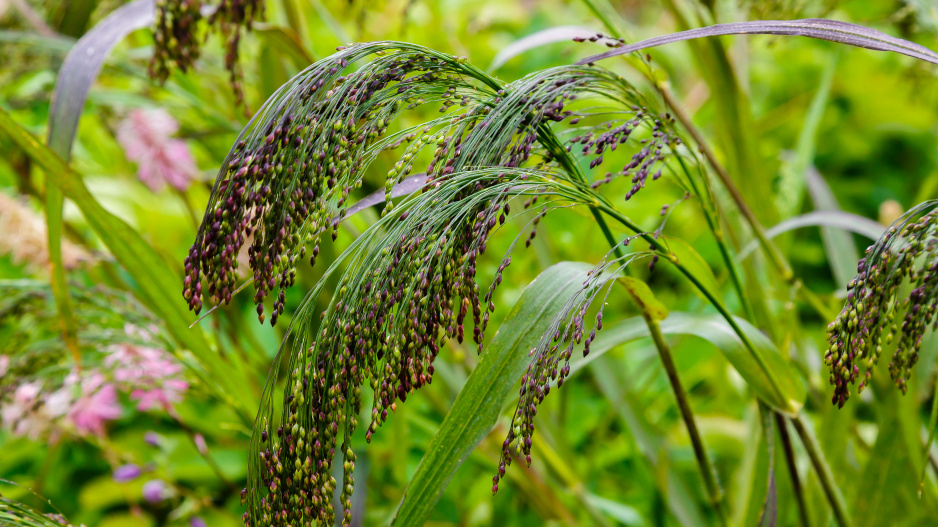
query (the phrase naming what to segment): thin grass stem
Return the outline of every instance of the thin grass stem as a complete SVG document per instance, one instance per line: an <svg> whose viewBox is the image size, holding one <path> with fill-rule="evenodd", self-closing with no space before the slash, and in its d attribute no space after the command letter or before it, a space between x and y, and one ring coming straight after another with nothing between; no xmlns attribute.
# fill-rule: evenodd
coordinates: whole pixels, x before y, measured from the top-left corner
<svg viewBox="0 0 938 527"><path fill-rule="evenodd" d="M800 415L790 418L808 454L826 497L831 506L836 521L842 527L849 527L853 525L848 514L844 497L834 480L832 472L824 457L819 444L813 434L805 425Z"/></svg>
<svg viewBox="0 0 938 527"><path fill-rule="evenodd" d="M670 349L660 329L658 322L651 317L646 311L643 315L664 367L692 445L699 470L704 480L711 504L719 519L720 524L724 526L729 524L724 502L722 490L717 479L717 473L708 455L702 438L697 427L694 415L689 403L686 391L681 383Z"/></svg>
<svg viewBox="0 0 938 527"><path fill-rule="evenodd" d="M785 417L775 412L775 419L783 447L784 455L792 486L793 493L795 496L798 507L799 516L802 527L810 527L811 523L808 514L803 491L795 462L795 456Z"/></svg>

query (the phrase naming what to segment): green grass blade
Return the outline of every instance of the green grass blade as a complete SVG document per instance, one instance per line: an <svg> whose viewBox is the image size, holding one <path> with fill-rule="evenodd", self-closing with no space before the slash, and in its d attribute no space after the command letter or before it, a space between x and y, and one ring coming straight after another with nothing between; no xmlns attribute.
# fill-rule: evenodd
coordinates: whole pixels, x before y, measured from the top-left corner
<svg viewBox="0 0 938 527"><path fill-rule="evenodd" d="M821 232L830 267L837 283L843 287L854 277L856 270L856 263L859 259L858 250L852 236L847 232L842 232L826 227L822 227ZM808 192L816 209L820 211L827 211L844 214L840 209L840 205L823 176L814 166L807 166L805 174L805 178ZM862 222L858 221L857 225L867 225L871 227L867 236L877 232L873 227L879 228L878 235L870 238L875 240L882 236L884 229L879 223L864 218Z"/></svg>
<svg viewBox="0 0 938 527"><path fill-rule="evenodd" d="M554 314L559 311L572 295L582 288L587 272L592 266L582 263L562 262L551 267L539 275L525 290L488 346L479 363L467 380L435 436L431 440L426 452L409 484L392 524L401 525L421 525L426 521L453 475L494 425L504 402L529 363L528 352L535 347L550 324Z"/></svg>
<svg viewBox="0 0 938 527"><path fill-rule="evenodd" d="M805 117L796 145L793 156L782 165L780 172L780 177L776 199L776 204L782 218L787 218L797 213L800 209L806 184L806 172L809 166L813 163L816 149L816 140L819 126L828 102L837 64L839 53L834 53L824 68L818 88Z"/></svg>
<svg viewBox="0 0 938 527"><path fill-rule="evenodd" d="M693 315L685 313L673 312L668 318L661 322L662 333L691 335L707 340L718 348L752 389L763 401L777 409L790 414L796 414L804 404L806 393L805 389L795 372L768 337L745 320L736 317L735 322L753 345L753 351L759 355L775 379L775 383L781 393L776 392L770 379L735 331L721 315Z"/></svg>
<svg viewBox="0 0 938 527"><path fill-rule="evenodd" d="M654 473L663 473L664 477L654 479L659 485L658 491L665 496L668 509L680 525L703 525L707 524L692 492L682 473L659 454L663 439L656 434L642 411L643 406L629 391L623 391L623 387L611 367L611 362L605 357L597 360L591 361L590 370L601 392L613 404L624 427L630 434ZM599 351L598 347L604 337L599 335L593 345L590 358ZM635 326L647 332L647 328L639 316L633 320ZM604 340L611 344L612 340Z"/></svg>

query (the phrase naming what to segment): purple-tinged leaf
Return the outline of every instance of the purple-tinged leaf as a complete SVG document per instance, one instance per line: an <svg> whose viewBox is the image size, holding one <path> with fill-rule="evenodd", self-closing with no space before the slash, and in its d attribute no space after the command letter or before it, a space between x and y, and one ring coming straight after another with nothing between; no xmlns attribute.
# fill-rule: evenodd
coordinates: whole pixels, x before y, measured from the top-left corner
<svg viewBox="0 0 938 527"><path fill-rule="evenodd" d="M628 53L675 42L722 35L755 34L793 36L801 36L841 43L873 50L899 53L938 65L938 54L928 48L903 39L897 38L867 27L839 21L817 18L786 21L751 21L721 24L679 32L652 38L583 59L577 64L585 64Z"/></svg>
<svg viewBox="0 0 938 527"><path fill-rule="evenodd" d="M111 49L131 31L147 26L153 22L154 0L138 0L116 10L75 43L65 58L59 72L52 98L47 141L48 146L67 163L80 117L89 90ZM77 324L71 309L61 252L62 216L64 196L57 186L47 185L45 209L50 262L52 269L51 283L62 326L63 338L76 363L80 363L80 354L77 344Z"/></svg>
<svg viewBox="0 0 938 527"><path fill-rule="evenodd" d="M151 25L154 20L155 5L154 0L137 0L119 8L109 15L78 40L66 56L60 69L52 99L49 121L49 131L46 143L67 162L79 119L92 83L96 80L104 61L112 49L131 32Z"/></svg>

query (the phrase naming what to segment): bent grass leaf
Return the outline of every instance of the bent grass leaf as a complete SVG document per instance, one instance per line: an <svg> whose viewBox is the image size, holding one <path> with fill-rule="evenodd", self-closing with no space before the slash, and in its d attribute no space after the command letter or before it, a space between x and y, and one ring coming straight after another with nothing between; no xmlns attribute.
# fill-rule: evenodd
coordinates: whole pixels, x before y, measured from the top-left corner
<svg viewBox="0 0 938 527"><path fill-rule="evenodd" d="M793 415L799 412L805 401L806 390L792 368L770 340L760 331L745 320L735 317L735 322L753 345L753 350L767 366L767 371L762 369L754 356L747 348L738 335L721 315L693 315L685 313L675 312L661 323L661 329L664 334L676 334L693 335L708 341L717 347L758 396L765 402L780 411ZM773 377L779 393L773 387L773 382L768 377L769 372Z"/></svg>
<svg viewBox="0 0 938 527"><path fill-rule="evenodd" d="M247 423L253 422L253 412L257 405L244 379L237 379L229 368L212 349L201 330L189 330L187 320L188 316L175 292L179 290L176 275L158 253L128 224L102 207L85 186L80 176L57 155L14 121L6 111L0 108L0 129L45 171L48 182L76 204L91 227L119 262L135 280L139 299L165 322L167 330L183 348L190 350L201 364L197 365L185 355L177 354L218 396L232 405Z"/></svg>
<svg viewBox="0 0 938 527"><path fill-rule="evenodd" d="M688 30L652 38L583 59L577 64L585 64L620 55L675 42L725 35L758 34L767 35L800 36L840 43L867 49L900 53L927 62L938 64L938 53L918 44L891 36L874 29L846 22L818 18L786 21L750 21L722 24Z"/></svg>
<svg viewBox="0 0 938 527"><path fill-rule="evenodd" d="M533 49L549 44L561 42L568 42L576 38L588 38L596 35L597 31L578 26L558 26L542 30L523 37L502 48L496 55L487 69L491 73L498 69L513 58Z"/></svg>
<svg viewBox="0 0 938 527"><path fill-rule="evenodd" d="M407 489L392 523L400 525L422 524L429 516L454 474L496 422L499 412L529 360L526 350L534 347L550 323L552 317L581 286L591 265L581 263L563 262L552 266L528 286L502 325L457 398L430 444ZM717 315L693 315L685 313L672 313L660 323L662 333L670 335L693 335L709 341L718 348L759 396L772 406L789 413L797 413L805 398L804 388L771 342L757 329L741 319L737 322L775 376L782 393L779 397L758 364L727 322ZM596 337L589 358L573 364L572 371L578 371L586 361L592 362L614 347L648 335L648 328L638 316L612 325ZM630 425L646 457L654 466L656 457L647 432ZM672 511L685 518L696 514L683 503L680 511ZM649 290L641 292L643 301L656 301ZM633 414L630 420L634 426L637 418ZM643 290L633 282L633 290Z"/></svg>
<svg viewBox="0 0 938 527"><path fill-rule="evenodd" d="M849 231L843 232L823 225L821 229L822 239L832 272L837 283L843 285L848 283L855 275L856 263L859 259L857 247ZM816 210L840 212L841 208L834 194L821 173L812 165L807 165L805 172L805 181L806 187ZM871 239L878 239L882 234L884 229L879 225L879 233ZM870 226L879 224L868 220ZM875 229L871 229L871 233L876 232Z"/></svg>
<svg viewBox="0 0 938 527"><path fill-rule="evenodd" d="M801 228L809 227L835 228L847 232L859 234L872 240L877 240L884 234L886 227L872 220L856 214L835 210L821 210L807 213L787 219L766 230L765 234L770 239L790 231ZM740 250L737 256L737 260L743 260L752 254L758 247L758 243L753 241L749 243ZM854 274L850 274L848 279L838 283L846 283ZM854 260L852 266L857 267Z"/></svg>
<svg viewBox="0 0 938 527"><path fill-rule="evenodd" d="M422 525L431 513L453 475L495 424L503 404L529 363L528 352L535 347L550 324L554 314L558 312L573 294L580 290L592 266L584 263L562 262L547 269L528 285L487 348L480 361L467 380L430 444L407 488L392 523L396 525Z"/></svg>

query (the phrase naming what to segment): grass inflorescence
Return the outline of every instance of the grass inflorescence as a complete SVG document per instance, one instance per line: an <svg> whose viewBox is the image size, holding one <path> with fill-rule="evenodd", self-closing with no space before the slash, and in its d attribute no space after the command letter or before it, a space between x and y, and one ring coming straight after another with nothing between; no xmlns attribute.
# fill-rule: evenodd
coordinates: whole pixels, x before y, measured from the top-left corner
<svg viewBox="0 0 938 527"><path fill-rule="evenodd" d="M681 141L673 131L671 116L656 114L631 85L610 71L591 66L568 66L541 71L504 86L462 59L409 44L378 42L348 46L309 67L272 96L240 136L219 174L202 226L186 260L184 294L192 310L201 310L204 291L215 303L228 303L237 288L237 255L247 240L259 320L265 321L264 300L273 293L272 325L284 311L285 291L295 280L297 266L311 246L310 263L315 261L323 233L335 236L355 192L378 153L397 150L399 158L384 179L388 202L380 221L367 230L325 273L330 277L345 262L337 293L316 324L312 310L325 282L310 291L294 316L287 337L269 375L252 442L249 485L244 492L247 525L305 525L334 522L333 494L339 493L343 522L349 524L356 457L351 443L362 409L362 390L367 384L375 394L365 437L368 441L390 414L414 390L432 382L436 356L447 339L465 340L471 318L473 341L481 354L497 287L512 259L504 254L492 283L483 295L477 282L477 259L486 251L488 239L506 222L519 215L528 216L527 246L535 235L538 220L557 207L610 204L595 188L615 177L632 177L627 199L644 187L650 174L656 180ZM540 351L527 377L538 382L564 378L570 354L552 345ZM635 155L615 173L591 183L576 157L588 157L590 170L602 167L603 157L633 137ZM441 116L416 126L393 128L403 112L424 105L438 105ZM419 193L397 203L390 200L394 187L422 168L428 179ZM274 389L281 355L287 353L288 371L280 413L275 413ZM523 450L529 455L533 414L526 399L515 420L523 423ZM582 316L573 315L574 324L557 337L563 341L583 341ZM561 141L551 127L555 123L578 125L571 140ZM343 481L334 480L331 467L342 455ZM534 388L522 397L542 399ZM600 269L623 262L617 257ZM591 302L598 284L585 295ZM512 199L524 202L512 212Z"/></svg>
<svg viewBox="0 0 938 527"><path fill-rule="evenodd" d="M858 274L848 285L848 298L843 310L828 327L829 347L825 360L831 371L830 381L835 388L832 402L842 407L849 397L849 384L856 383L862 366L865 370L858 387L860 391L871 382L873 369L880 359L883 350L895 341L896 348L889 364L890 375L902 392L906 392L911 369L917 362L924 334L929 325L935 326L938 291L938 201L927 201L910 210L895 222L874 245L870 246L858 264ZM910 287L902 287L907 281Z"/></svg>

